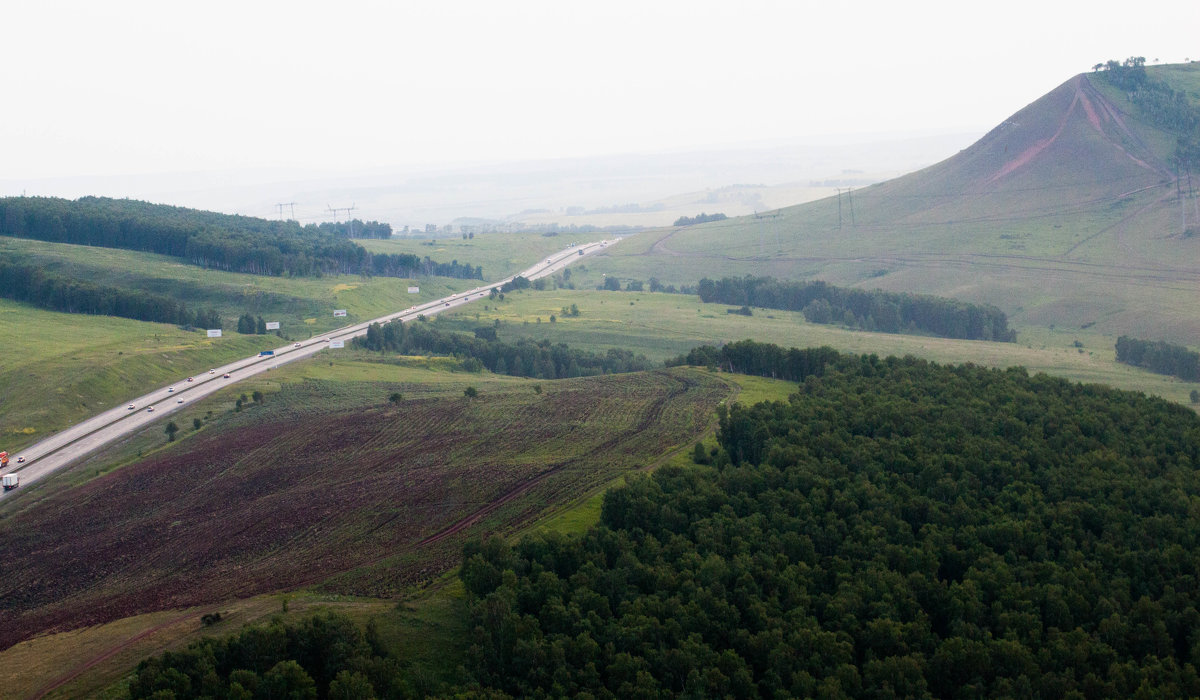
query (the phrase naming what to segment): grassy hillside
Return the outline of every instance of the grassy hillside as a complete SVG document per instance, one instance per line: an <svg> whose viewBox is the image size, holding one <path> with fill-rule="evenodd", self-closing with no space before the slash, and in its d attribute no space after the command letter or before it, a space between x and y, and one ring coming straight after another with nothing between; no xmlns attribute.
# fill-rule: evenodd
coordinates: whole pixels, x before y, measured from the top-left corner
<svg viewBox="0 0 1200 700"><path fill-rule="evenodd" d="M5 619L0 648L46 629L71 628L141 613L309 585L344 594L390 594L439 575L455 563L462 540L468 533L512 531L557 503L566 502L707 433L716 403L730 395L730 386L706 371L678 370L537 383L513 379L461 374L428 384L429 372L371 362L364 367L372 382L289 379L262 405L233 415L220 412L229 395L205 402L225 416L177 444L67 490L35 484L0 523L0 536L11 542L0 578L0 607ZM161 426L138 438L162 445ZM287 372L282 369L262 385L270 389ZM398 406L386 401L397 390L406 397ZM478 387L476 399L462 396L467 384Z"/></svg>
<svg viewBox="0 0 1200 700"><path fill-rule="evenodd" d="M1194 288L1199 281L1200 237L1183 235L1170 156L1176 137L1151 125L1131 102L1096 75L1079 75L1020 111L969 148L931 168L847 194L765 214L688 227L660 229L635 236L589 262L591 285L599 284L601 274L693 285L700 277L751 274L790 278L819 277L833 283L933 294L998 305L1018 325L1095 326L1107 333L1188 341L1200 333L1200 314L1194 313ZM1194 104L1200 104L1199 64L1148 69L1154 76L1189 91ZM1185 197L1189 220L1200 220L1200 201Z"/></svg>

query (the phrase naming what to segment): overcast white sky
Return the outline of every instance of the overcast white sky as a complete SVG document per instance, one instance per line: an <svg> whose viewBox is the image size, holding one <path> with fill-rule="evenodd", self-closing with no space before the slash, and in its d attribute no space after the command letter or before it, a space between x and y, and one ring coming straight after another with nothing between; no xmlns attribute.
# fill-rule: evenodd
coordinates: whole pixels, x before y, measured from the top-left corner
<svg viewBox="0 0 1200 700"><path fill-rule="evenodd" d="M1169 62L1200 58L1200 1L1162 0L1149 5L1125 2L854 2L687 1L277 2L60 2L5 2L0 10L0 64L5 98L0 109L0 180L53 177L277 167L336 172L368 168L662 151L759 141L819 141L821 135L985 130L1096 61L1133 55Z"/></svg>

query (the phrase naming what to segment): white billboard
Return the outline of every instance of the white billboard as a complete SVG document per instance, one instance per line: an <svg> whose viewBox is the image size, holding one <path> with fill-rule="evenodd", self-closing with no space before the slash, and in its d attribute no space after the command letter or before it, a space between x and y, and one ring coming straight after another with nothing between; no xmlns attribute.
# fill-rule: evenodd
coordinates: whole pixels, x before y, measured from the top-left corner
<svg viewBox="0 0 1200 700"><path fill-rule="evenodd" d="M276 321L274 322L266 322L265 326L266 330L280 330L280 322Z"/></svg>
<svg viewBox="0 0 1200 700"><path fill-rule="evenodd" d="M217 338L222 337L222 329L209 329L205 332L207 333L207 337L212 338Z"/></svg>
<svg viewBox="0 0 1200 700"><path fill-rule="evenodd" d="M331 340L328 346L332 349L344 348L345 341L341 339Z"/></svg>
<svg viewBox="0 0 1200 700"><path fill-rule="evenodd" d="M336 317L346 317L347 315L347 311L345 310L334 310L333 312L333 316Z"/></svg>
<svg viewBox="0 0 1200 700"><path fill-rule="evenodd" d="M407 289L409 294L415 294L419 293L419 287L417 286L409 286Z"/></svg>

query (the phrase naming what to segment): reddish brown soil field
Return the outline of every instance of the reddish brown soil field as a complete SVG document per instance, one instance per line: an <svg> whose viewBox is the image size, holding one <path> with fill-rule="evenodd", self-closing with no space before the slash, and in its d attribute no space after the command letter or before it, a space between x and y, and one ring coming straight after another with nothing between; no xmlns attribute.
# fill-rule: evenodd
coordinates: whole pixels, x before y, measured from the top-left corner
<svg viewBox="0 0 1200 700"><path fill-rule="evenodd" d="M5 562L0 571L0 650L37 633L70 629L141 613L311 585L346 593L385 595L440 574L455 564L464 537L483 532L510 531L551 506L568 501L675 447L688 445L707 429L717 402L729 396L729 387L705 372L674 370L543 383L542 395L524 387L467 398L425 398L393 407L373 404L322 412L318 385L284 389L273 402L182 442L178 447L50 497L0 523Z"/></svg>

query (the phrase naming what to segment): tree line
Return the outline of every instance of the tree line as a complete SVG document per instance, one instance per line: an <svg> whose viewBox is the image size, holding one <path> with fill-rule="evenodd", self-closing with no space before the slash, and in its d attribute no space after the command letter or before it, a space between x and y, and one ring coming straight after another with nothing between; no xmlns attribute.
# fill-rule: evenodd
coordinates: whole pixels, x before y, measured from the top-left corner
<svg viewBox="0 0 1200 700"><path fill-rule="evenodd" d="M1153 372L1177 377L1186 381L1200 381L1200 354L1184 346L1172 344L1164 341L1153 341L1143 340L1121 335L1116 342L1116 361L1147 369Z"/></svg>
<svg viewBox="0 0 1200 700"><path fill-rule="evenodd" d="M518 697L1086 697L1191 697L1200 693L1196 662L1200 647L1200 562L1193 553L1200 536L1194 505L1200 497L1200 418L1164 400L1012 370L939 366L922 360L830 355L789 400L720 410L715 466L664 467L605 494L599 524L577 539L551 533L530 535L512 547L499 537L467 546L460 571L470 602L472 676L481 686Z"/></svg>
<svg viewBox="0 0 1200 700"><path fill-rule="evenodd" d="M168 255L202 267L262 275L315 276L334 273L405 277L429 275L482 279L482 268L466 264L437 262L409 254L374 254L346 238L342 224L300 226L296 221L275 221L134 201L89 196L74 200L46 197L0 197L0 235L64 243L124 249ZM381 235L387 224L357 222L370 233Z"/></svg>
<svg viewBox="0 0 1200 700"><path fill-rule="evenodd" d="M800 311L810 323L839 324L854 328L892 333L923 333L950 338L1015 342L1016 333L1008 328L1006 315L993 305L979 305L933 296L838 287L819 281L788 281L765 277L746 276L741 278L702 279L697 287L701 302Z"/></svg>
<svg viewBox="0 0 1200 700"><path fill-rule="evenodd" d="M121 317L144 321L175 324L186 327L221 329L221 318L215 310L192 310L172 297L143 291L97 284L87 281L59 276L43 271L39 266L0 261L0 296L54 311Z"/></svg>
<svg viewBox="0 0 1200 700"><path fill-rule="evenodd" d="M397 320L384 324L374 323L368 327L366 336L354 339L354 346L374 351L407 354L429 353L467 358L496 374L549 379L567 378L646 370L653 366L644 356L620 349L609 349L604 355L570 348L565 344L521 339L512 344L498 339L495 327L480 327L473 336L457 332L443 332L424 322L406 323Z"/></svg>
<svg viewBox="0 0 1200 700"><path fill-rule="evenodd" d="M693 217L681 216L674 222L673 226L685 226L690 225L724 220L728 218L724 213L707 214L703 212Z"/></svg>
<svg viewBox="0 0 1200 700"><path fill-rule="evenodd" d="M182 700L227 698L231 700L275 699L310 700L325 698L352 700L420 697L428 695L432 689L430 683L403 673L397 661L387 655L373 626L362 632L349 617L333 612L323 612L289 625L278 618L268 624L244 628L241 632L225 638L206 638L192 643L180 651L172 651L140 662L129 684L128 697L132 700ZM219 622L219 613L205 618Z"/></svg>

